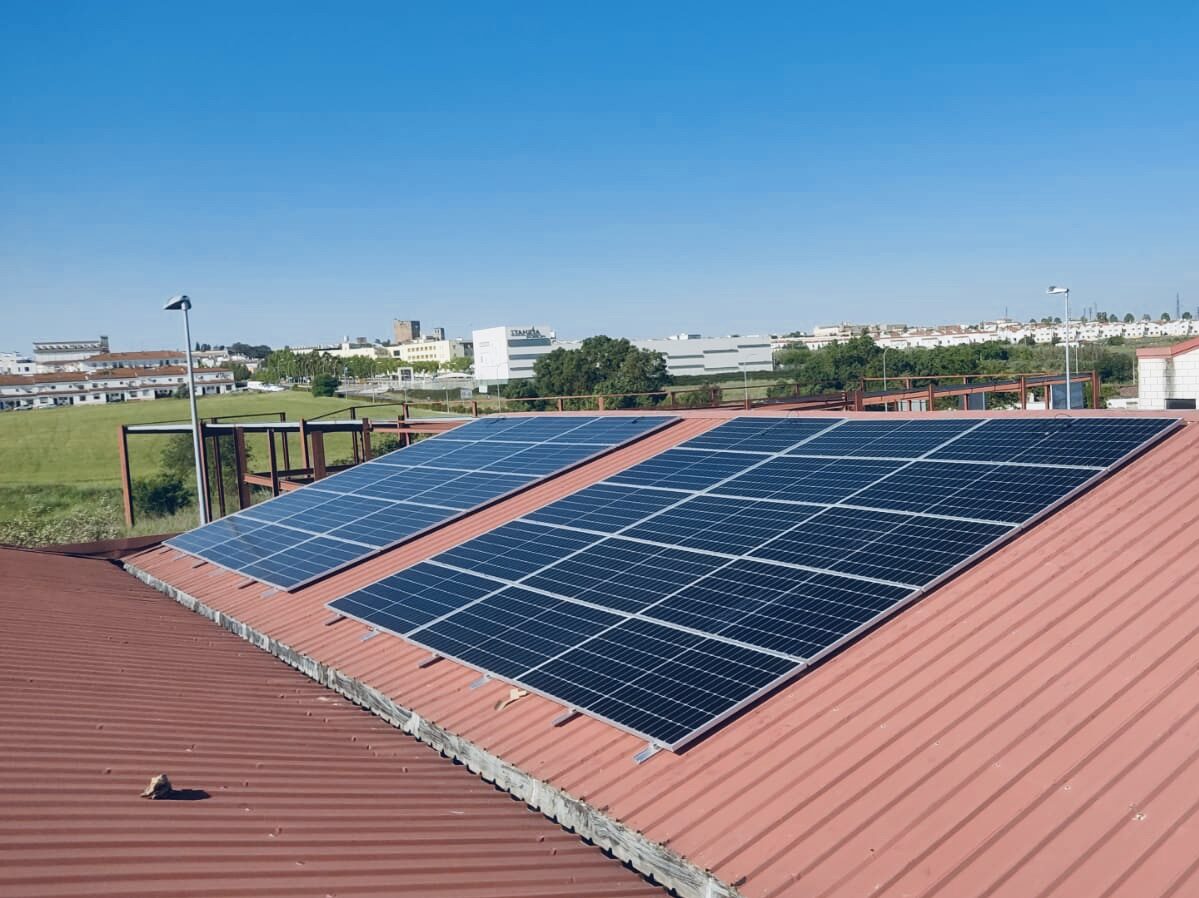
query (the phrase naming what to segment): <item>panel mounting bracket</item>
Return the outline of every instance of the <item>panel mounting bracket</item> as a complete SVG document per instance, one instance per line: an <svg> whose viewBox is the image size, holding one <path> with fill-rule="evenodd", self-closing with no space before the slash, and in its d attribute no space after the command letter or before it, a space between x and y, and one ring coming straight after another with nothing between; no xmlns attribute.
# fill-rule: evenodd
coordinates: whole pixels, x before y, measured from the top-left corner
<svg viewBox="0 0 1199 898"><path fill-rule="evenodd" d="M238 590L242 590L255 585L258 581L253 578L247 578L235 588Z"/></svg>
<svg viewBox="0 0 1199 898"><path fill-rule="evenodd" d="M201 560L191 566L193 570L208 564L207 560Z"/></svg>
<svg viewBox="0 0 1199 898"><path fill-rule="evenodd" d="M380 634L380 630L372 628L366 633L361 637L360 641L364 642L369 640Z"/></svg>
<svg viewBox="0 0 1199 898"><path fill-rule="evenodd" d="M435 653L431 653L416 664L419 669L425 669L442 660L443 660L443 656Z"/></svg>
<svg viewBox="0 0 1199 898"><path fill-rule="evenodd" d="M649 741L643 749L633 756L633 759L636 764L641 764L647 761L661 750L661 746L654 742Z"/></svg>
<svg viewBox="0 0 1199 898"><path fill-rule="evenodd" d="M485 685L492 680L489 674L485 674L470 684L469 689L477 689Z"/></svg>
<svg viewBox="0 0 1199 898"><path fill-rule="evenodd" d="M563 726L581 715L577 709L567 708L564 711L554 718L551 724L555 728Z"/></svg>
<svg viewBox="0 0 1199 898"><path fill-rule="evenodd" d="M332 626L346 619L344 615L335 612L333 615L324 621L323 625L327 627Z"/></svg>
<svg viewBox="0 0 1199 898"><path fill-rule="evenodd" d="M268 598L276 594L279 591L273 587L266 590L260 594L260 598Z"/></svg>

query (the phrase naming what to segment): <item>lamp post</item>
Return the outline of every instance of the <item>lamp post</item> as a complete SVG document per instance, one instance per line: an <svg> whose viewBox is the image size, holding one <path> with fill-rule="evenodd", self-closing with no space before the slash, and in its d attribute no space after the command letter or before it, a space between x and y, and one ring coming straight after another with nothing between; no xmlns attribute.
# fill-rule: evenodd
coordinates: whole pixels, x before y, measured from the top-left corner
<svg viewBox="0 0 1199 898"><path fill-rule="evenodd" d="M740 361L736 364L741 368L743 375L743 406L746 410L750 408L748 376L747 362Z"/></svg>
<svg viewBox="0 0 1199 898"><path fill-rule="evenodd" d="M888 388L886 361L886 355L890 348L891 347L884 347L882 353L883 391L886 392ZM884 396L884 412L889 411L889 404Z"/></svg>
<svg viewBox="0 0 1199 898"><path fill-rule="evenodd" d="M191 307L191 301L187 295L178 295L171 298L165 306L163 310L179 310L183 312L188 382L188 388L193 437L193 449L196 473L196 484L200 527L209 522L208 510L208 498L204 483L201 447L201 436L198 421L197 406L192 358L192 346L188 313Z"/></svg>
<svg viewBox="0 0 1199 898"><path fill-rule="evenodd" d="M1065 316L1064 320L1065 330L1065 393L1066 411L1071 410L1070 369L1070 328L1069 295L1070 291L1068 287L1055 286L1051 285L1046 292L1050 295L1063 294L1065 299Z"/></svg>

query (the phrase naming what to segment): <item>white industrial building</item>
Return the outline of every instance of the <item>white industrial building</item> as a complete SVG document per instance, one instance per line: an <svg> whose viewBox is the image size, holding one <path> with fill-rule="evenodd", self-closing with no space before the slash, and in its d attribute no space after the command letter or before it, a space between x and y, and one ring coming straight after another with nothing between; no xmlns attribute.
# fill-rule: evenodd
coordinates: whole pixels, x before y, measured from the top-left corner
<svg viewBox="0 0 1199 898"><path fill-rule="evenodd" d="M455 359L472 357L472 345L464 340L440 338L429 336L386 348L390 355L407 363L422 362L433 362L443 367Z"/></svg>
<svg viewBox="0 0 1199 898"><path fill-rule="evenodd" d="M756 335L707 338L697 335L681 334L662 339L648 339L631 341L638 348L662 353L666 361L668 373L675 377L700 375L715 376L735 375L744 372L773 372L773 353L770 337Z"/></svg>
<svg viewBox="0 0 1199 898"><path fill-rule="evenodd" d="M1199 400L1199 337L1168 346L1143 348L1137 351L1138 371L1138 395L1136 407L1140 409L1160 410L1169 409L1195 409Z"/></svg>
<svg viewBox="0 0 1199 898"><path fill-rule="evenodd" d="M533 367L537 359L557 348L565 348L557 340L555 332L547 325L535 326L499 326L472 331L475 379L481 388L505 384L512 380L533 378Z"/></svg>

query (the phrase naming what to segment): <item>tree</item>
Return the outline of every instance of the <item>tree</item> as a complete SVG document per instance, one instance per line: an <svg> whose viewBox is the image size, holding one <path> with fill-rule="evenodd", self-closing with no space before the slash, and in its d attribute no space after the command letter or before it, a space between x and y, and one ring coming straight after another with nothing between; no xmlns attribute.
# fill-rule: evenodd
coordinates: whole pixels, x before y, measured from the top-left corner
<svg viewBox="0 0 1199 898"><path fill-rule="evenodd" d="M252 345L242 342L235 342L228 347L228 351L232 354L258 359L266 359L272 352L271 347L264 345Z"/></svg>
<svg viewBox="0 0 1199 898"><path fill-rule="evenodd" d="M1147 313L1143 313L1141 319L1143 321L1150 321L1150 315Z"/></svg>
<svg viewBox="0 0 1199 898"><path fill-rule="evenodd" d="M161 473L151 477L135 480L132 485L132 498L134 506L144 514L154 516L169 516L192 503L191 492L177 473Z"/></svg>
<svg viewBox="0 0 1199 898"><path fill-rule="evenodd" d="M473 361L471 358L463 356L451 359L445 366L447 370L457 372L466 372L472 367Z"/></svg>
<svg viewBox="0 0 1199 898"><path fill-rule="evenodd" d="M234 438L231 433L208 438L206 449L207 476L211 491L215 494L218 480L214 443L220 442L221 476L220 480L223 484L227 503L236 503L238 494L236 479L236 460ZM189 492L195 491L195 462L191 434L178 434L170 437L163 449L160 458L160 464L165 476L178 480L185 485ZM247 462L252 456L252 446L247 443L245 449Z"/></svg>
<svg viewBox="0 0 1199 898"><path fill-rule="evenodd" d="M173 393L173 398L180 399L185 399L189 398L190 392L187 384L180 384Z"/></svg>
<svg viewBox="0 0 1199 898"><path fill-rule="evenodd" d="M1164 322L1168 322L1172 319L1168 312L1162 312L1159 319Z"/></svg>
<svg viewBox="0 0 1199 898"><path fill-rule="evenodd" d="M337 389L340 385L340 381L334 376L330 374L318 374L312 378L311 387L311 393L314 397L331 396L335 396Z"/></svg>
<svg viewBox="0 0 1199 898"><path fill-rule="evenodd" d="M1189 311L1183 311L1181 318L1187 320L1192 320L1192 313Z"/></svg>
<svg viewBox="0 0 1199 898"><path fill-rule="evenodd" d="M1125 323L1133 323L1135 320L1134 316L1131 312L1124 314L1123 321Z"/></svg>
<svg viewBox="0 0 1199 898"><path fill-rule="evenodd" d="M234 382L243 382L249 380L251 372L245 365L240 363L235 362L230 365L230 370L233 376Z"/></svg>
<svg viewBox="0 0 1199 898"><path fill-rule="evenodd" d="M623 338L615 339L601 335L584 339L578 349L568 350L560 348L540 357L534 364L534 383L538 396L586 396L604 393L646 393L658 391L670 382L664 356L658 352L639 349Z"/></svg>

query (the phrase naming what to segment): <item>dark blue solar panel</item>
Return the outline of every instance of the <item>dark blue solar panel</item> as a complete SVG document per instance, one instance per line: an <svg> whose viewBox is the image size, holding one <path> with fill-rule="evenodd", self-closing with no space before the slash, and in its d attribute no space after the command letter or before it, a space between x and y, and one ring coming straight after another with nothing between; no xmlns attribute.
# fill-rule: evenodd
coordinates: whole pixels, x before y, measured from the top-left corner
<svg viewBox="0 0 1199 898"><path fill-rule="evenodd" d="M904 458L917 458L952 438L969 430L979 424L978 419L944 420L888 419L884 420L850 420L793 450L795 454L846 456L880 456Z"/></svg>
<svg viewBox="0 0 1199 898"><path fill-rule="evenodd" d="M689 490L702 490L741 472L750 466L761 462L764 457L749 454L714 451L701 451L682 449L670 449L610 478L610 482L642 486L653 486Z"/></svg>
<svg viewBox="0 0 1199 898"><path fill-rule="evenodd" d="M596 484L543 507L526 516L526 520L576 527L609 533L622 529L669 505L682 501L685 497L675 493L656 490L621 487L604 484Z"/></svg>
<svg viewBox="0 0 1199 898"><path fill-rule="evenodd" d="M1050 504L1078 487L1095 475L1093 471L1083 469L938 462L917 462L872 486L853 498L852 504L904 511L910 511L1020 523L1038 513Z"/></svg>
<svg viewBox="0 0 1199 898"><path fill-rule="evenodd" d="M874 510L832 508L786 534L754 550L752 556L918 586L931 581L1009 532L1010 526L934 519Z"/></svg>
<svg viewBox="0 0 1199 898"><path fill-rule="evenodd" d="M801 444L791 419L742 418L678 447L442 554L437 560L491 576L502 591L409 635L416 642L429 632L442 652L675 748L768 688L845 642L1097 476L1099 468L1070 465L1114 462L1174 424L1152 419L988 419L954 418L806 421L814 436ZM547 612L575 616L588 608L600 617L578 632L533 623ZM978 463L970 460L989 444L995 452Z"/></svg>
<svg viewBox="0 0 1199 898"><path fill-rule="evenodd" d="M599 448L587 445L541 445L525 449L505 458L486 465L486 471L508 472L528 474L546 474L572 466L596 453Z"/></svg>
<svg viewBox="0 0 1199 898"><path fill-rule="evenodd" d="M170 540L167 544L288 590L408 538L615 447L675 421L667 416L573 416L495 417L476 420L441 435L395 451L256 506L230 518ZM271 535L269 544L260 545L251 539L225 545L242 532L251 532L268 523L284 523L292 530ZM314 549L327 543L303 545L315 534L333 537L326 567L318 565ZM294 561L295 572L283 568ZM358 545L348 550L345 539ZM255 539L268 539L265 531Z"/></svg>
<svg viewBox="0 0 1199 898"><path fill-rule="evenodd" d="M301 489L283 494L275 499L252 506L235 517L222 519L222 521L233 521L248 518L264 522L276 522L296 514L306 509L329 501L331 497L328 493L311 490ZM202 530L194 530L183 536L198 534ZM182 537L176 537L174 541L178 541Z"/></svg>
<svg viewBox="0 0 1199 898"><path fill-rule="evenodd" d="M438 561L508 580L517 580L551 562L597 541L596 536L516 521L504 525L438 555Z"/></svg>
<svg viewBox="0 0 1199 898"><path fill-rule="evenodd" d="M1072 418L1064 416L1047 416L1033 419L991 419L983 426L931 455L935 459L989 460L1058 465L1083 465L1101 467L1112 465L1143 444L1178 424L1175 419L1102 417L1094 418Z"/></svg>
<svg viewBox="0 0 1199 898"><path fill-rule="evenodd" d="M800 572L790 568L745 559L718 570L647 610L646 614L662 620L800 657L812 657L912 594L910 589L851 578L812 572Z"/></svg>
<svg viewBox="0 0 1199 898"><path fill-rule="evenodd" d="M872 460L812 458L793 456L785 456L772 459L713 490L715 494L762 499L774 499L821 503L834 503L847 499L850 495L899 468L904 462Z"/></svg>
<svg viewBox="0 0 1199 898"><path fill-rule="evenodd" d="M403 502L388 503L372 513L351 521L331 531L328 535L341 539L359 542L370 546L383 547L395 543L397 539L416 534L444 522L445 514L443 509Z"/></svg>
<svg viewBox="0 0 1199 898"><path fill-rule="evenodd" d="M820 507L765 503L748 500L722 498L701 495L688 499L676 507L648 519L624 532L629 537L668 543L684 547L725 553L740 554L798 525L820 511Z"/></svg>
<svg viewBox="0 0 1199 898"><path fill-rule="evenodd" d="M690 582L724 563L724 559L703 553L649 545L618 538L608 538L556 563L552 566L525 579L524 584L620 611L635 612L662 597L663 593Z"/></svg>
<svg viewBox="0 0 1199 898"><path fill-rule="evenodd" d="M795 669L795 662L635 618L582 643L560 657L518 677L521 682L560 701L667 744L679 742Z"/></svg>
<svg viewBox="0 0 1199 898"><path fill-rule="evenodd" d="M251 565L241 568L239 572L273 585L289 588L312 579L334 567L339 567L362 556L364 547L321 536L297 544Z"/></svg>
<svg viewBox="0 0 1199 898"><path fill-rule="evenodd" d="M837 418L789 418L745 417L730 421L684 443L685 447L697 449L715 449L770 453L783 451L802 441L808 440L842 420Z"/></svg>
<svg viewBox="0 0 1199 898"><path fill-rule="evenodd" d="M330 607L341 613L362 618L369 617L374 626L402 635L501 588L500 584L471 574L452 571L427 563L420 563L397 574L390 576L330 603Z"/></svg>
<svg viewBox="0 0 1199 898"><path fill-rule="evenodd" d="M421 501L465 510L487 502L535 482L539 478L486 472L464 474L418 496Z"/></svg>
<svg viewBox="0 0 1199 898"><path fill-rule="evenodd" d="M417 632L412 638L434 651L510 679L556 656L605 629L617 625L623 620L621 616L556 599L516 587L509 587Z"/></svg>

